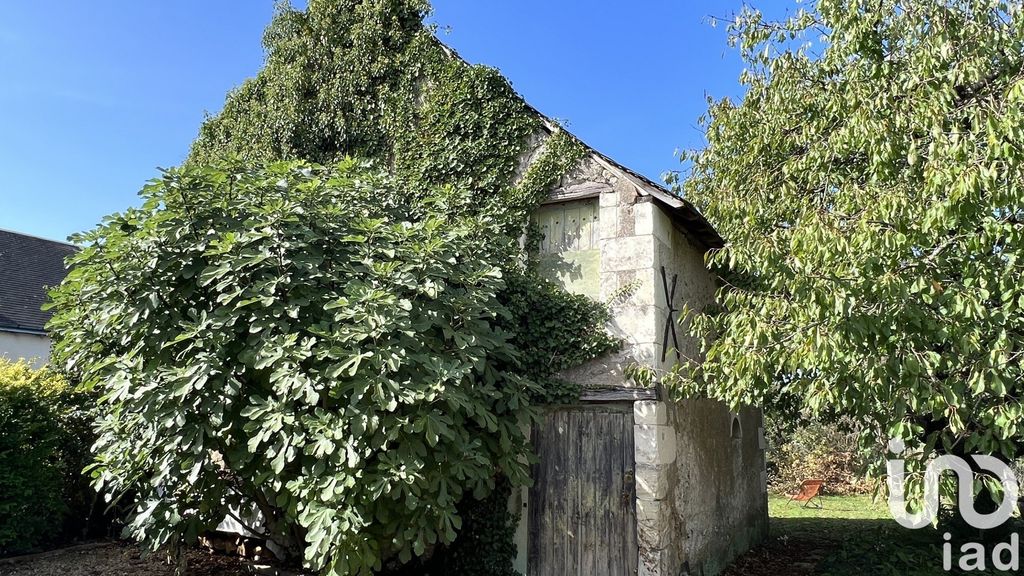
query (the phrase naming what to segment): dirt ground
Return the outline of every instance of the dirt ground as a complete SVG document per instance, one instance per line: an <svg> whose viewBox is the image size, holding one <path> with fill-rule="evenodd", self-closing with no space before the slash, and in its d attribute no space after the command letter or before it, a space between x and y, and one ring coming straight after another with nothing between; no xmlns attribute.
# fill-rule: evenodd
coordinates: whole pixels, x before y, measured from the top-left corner
<svg viewBox="0 0 1024 576"><path fill-rule="evenodd" d="M137 546L121 543L109 543L94 546L78 547L20 558L0 560L0 576L174 576L174 567L166 563L162 555L151 555L144 559ZM257 573L251 564L240 558L212 554L196 550L188 552L188 576L233 576L252 575Z"/></svg>
<svg viewBox="0 0 1024 576"><path fill-rule="evenodd" d="M830 553L833 546L829 543L805 538L772 538L763 545L753 550L740 558L724 572L723 576L808 576L817 574L817 567L823 558Z"/></svg>

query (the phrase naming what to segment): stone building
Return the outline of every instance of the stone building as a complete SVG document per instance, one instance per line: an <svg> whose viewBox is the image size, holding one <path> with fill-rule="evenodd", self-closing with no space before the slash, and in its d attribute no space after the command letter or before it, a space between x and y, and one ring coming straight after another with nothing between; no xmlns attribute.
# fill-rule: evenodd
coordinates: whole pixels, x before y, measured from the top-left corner
<svg viewBox="0 0 1024 576"><path fill-rule="evenodd" d="M712 576L767 535L768 521L764 445L761 411L751 407L736 414L720 403L701 399L671 401L655 378L651 387L638 387L626 374L627 366L643 365L657 374L672 367L681 357L699 358L699 345L677 325L682 308L701 309L714 301L717 281L704 265L704 253L723 245L721 237L691 204L590 148L580 163L551 190L549 198L534 216L544 236L539 248L542 270L568 290L608 303L613 317L609 329L624 341L623 349L562 374L584 388L578 404L549 408L529 433L539 462L532 468L533 485L514 495L510 504L519 515L515 569L528 576ZM541 156L546 142L559 128L534 109L544 126L520 161L519 177ZM238 523L227 519L220 530L247 533ZM451 58L459 56L444 46Z"/></svg>
<svg viewBox="0 0 1024 576"><path fill-rule="evenodd" d="M590 148L575 171L565 177L534 216L544 236L540 246L542 270L566 289L609 303L614 318L610 330L626 342L621 351L563 374L585 388L580 405L550 409L530 433L539 461L533 468L534 486L515 496L513 505L521 510L516 570L530 576L603 575L712 575L766 536L768 524L764 443L761 411L750 407L734 414L724 404L702 399L671 401L658 384L640 389L623 372L632 363L653 369L655 374L670 368L682 357L699 358L699 346L678 324L683 305L699 310L713 302L717 282L704 265L704 253L723 244L720 236L692 205ZM557 128L547 123L549 135Z"/></svg>

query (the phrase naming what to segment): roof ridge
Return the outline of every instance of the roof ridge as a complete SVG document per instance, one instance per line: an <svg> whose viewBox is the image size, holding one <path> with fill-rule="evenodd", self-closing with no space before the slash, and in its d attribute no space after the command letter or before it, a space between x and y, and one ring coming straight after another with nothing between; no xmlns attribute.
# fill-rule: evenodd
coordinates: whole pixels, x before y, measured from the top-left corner
<svg viewBox="0 0 1024 576"><path fill-rule="evenodd" d="M562 131L568 134L582 145L589 151L596 154L606 161L628 172L634 176L643 180L648 184L659 188L663 191L681 200L685 199L676 194L665 185L650 178L622 164L594 147L560 123L533 106L523 95L516 91L516 95L528 109L540 118L545 129L550 133ZM474 65L463 57L453 48L445 43L435 34L430 35L446 53L467 65L472 66Z"/></svg>
<svg viewBox="0 0 1024 576"><path fill-rule="evenodd" d="M0 232L7 233L23 237L44 241L76 248L78 248L78 246L72 243L53 239L8 229L4 228L0 228Z"/></svg>
<svg viewBox="0 0 1024 576"><path fill-rule="evenodd" d="M513 87L514 93L530 112L534 114L540 119L542 128L551 136L559 131L567 134L582 146L588 153L613 171L619 171L625 179L629 180L642 194L649 194L674 210L678 210L687 226L692 228L699 240L709 247L717 249L726 243L714 227L699 210L687 199L677 194L664 185L624 165L598 150L558 122L549 117L534 106ZM474 66L454 49L442 41L435 33L428 31L432 39L448 56L457 60L468 66ZM511 85L511 80L502 75Z"/></svg>

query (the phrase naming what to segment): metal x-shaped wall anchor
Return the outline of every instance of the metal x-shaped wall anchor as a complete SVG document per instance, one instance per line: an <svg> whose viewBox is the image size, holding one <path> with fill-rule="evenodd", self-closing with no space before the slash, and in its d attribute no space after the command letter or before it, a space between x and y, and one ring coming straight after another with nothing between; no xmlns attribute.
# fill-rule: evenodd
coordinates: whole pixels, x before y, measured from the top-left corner
<svg viewBox="0 0 1024 576"><path fill-rule="evenodd" d="M670 332L677 360L681 359L675 325L676 321L675 314L680 311L674 307L674 294L676 289L678 274L673 274L672 282L670 289L667 279L665 267L663 265L660 269L668 308L668 315L666 321L663 338L662 363L666 360L669 344L668 339Z"/></svg>

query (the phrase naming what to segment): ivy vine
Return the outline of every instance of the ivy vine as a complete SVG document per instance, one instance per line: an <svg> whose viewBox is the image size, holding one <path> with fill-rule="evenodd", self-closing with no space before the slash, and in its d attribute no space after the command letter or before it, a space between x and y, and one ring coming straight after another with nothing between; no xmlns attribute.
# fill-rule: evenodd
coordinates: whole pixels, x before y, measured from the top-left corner
<svg viewBox="0 0 1024 576"><path fill-rule="evenodd" d="M413 187L447 186L473 190L482 199L475 209L503 222L510 234L536 240L538 232L531 227L530 215L546 199L552 187L584 158L585 147L568 133L557 129L549 137L542 121L495 68L465 63L435 38L433 28L422 24L430 5L422 0L312 0L304 12L282 2L264 38L268 61L260 73L229 94L222 112L205 120L187 163L204 164L235 156L250 161L299 159L329 164L350 155L381 163ZM535 244L529 241L523 262L501 263L508 279L505 300L515 312L507 327L513 332L526 374L557 391L539 396L541 400L570 402L579 397L573 386L554 377L558 372L617 348L618 344L602 327L609 317L606 307L586 297L568 294L536 273ZM539 135L545 136L540 153L520 176L519 164Z"/></svg>

